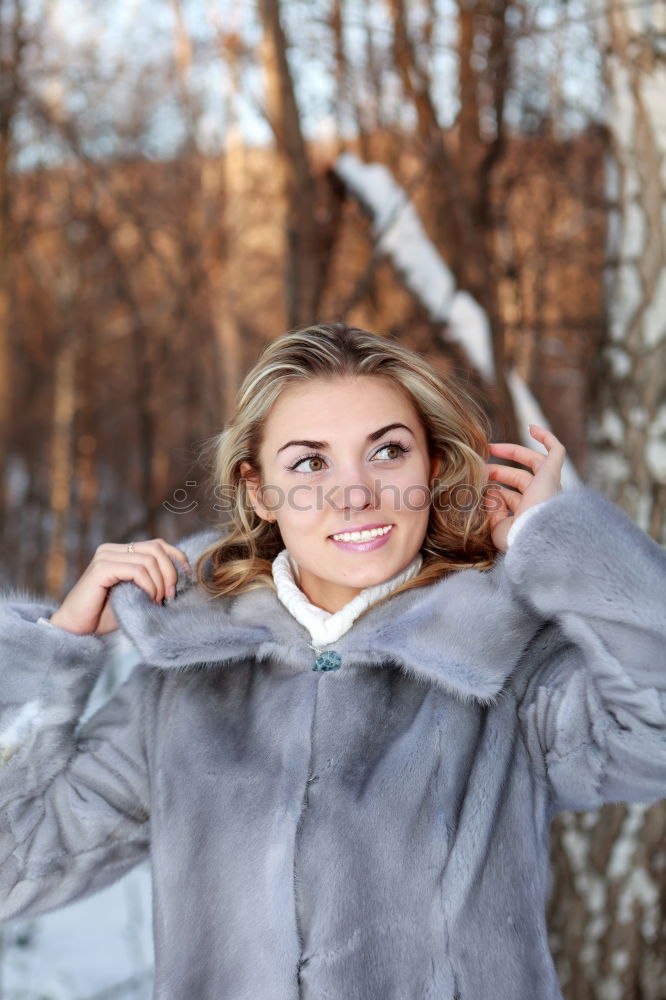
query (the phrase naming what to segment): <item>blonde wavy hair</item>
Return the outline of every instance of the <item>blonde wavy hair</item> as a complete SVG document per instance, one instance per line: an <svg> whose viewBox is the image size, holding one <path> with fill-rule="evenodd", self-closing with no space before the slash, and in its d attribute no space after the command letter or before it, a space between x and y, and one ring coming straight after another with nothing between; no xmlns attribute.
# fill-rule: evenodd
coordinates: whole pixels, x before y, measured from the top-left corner
<svg viewBox="0 0 666 1000"><path fill-rule="evenodd" d="M473 567L485 571L493 565L497 552L490 535L487 505L478 501L484 495L490 426L488 418L470 394L452 378L439 375L418 353L388 338L340 323L311 326L284 334L266 346L244 379L237 394L234 415L223 431L204 443L213 453L211 492L219 500L221 491L226 504L214 504L217 510L228 508L226 520L219 526L224 535L201 553L194 568L199 585L213 597L236 594L259 587L275 588L270 563L284 546L277 523L264 520L253 509L241 468L245 462L261 482L259 454L265 424L276 400L286 388L318 379L364 376L382 377L402 387L415 405L425 431L430 455L440 458L439 473L434 481L428 525L421 551L424 560L419 574L392 593L435 582L454 570ZM474 502L460 506L451 500L462 489L471 494Z"/></svg>

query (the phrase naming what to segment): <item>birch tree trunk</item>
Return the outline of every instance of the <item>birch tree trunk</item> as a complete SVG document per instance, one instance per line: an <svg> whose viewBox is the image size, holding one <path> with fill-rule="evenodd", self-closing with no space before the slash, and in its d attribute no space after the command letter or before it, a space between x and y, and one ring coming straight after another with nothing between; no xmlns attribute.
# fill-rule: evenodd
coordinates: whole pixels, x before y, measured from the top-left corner
<svg viewBox="0 0 666 1000"><path fill-rule="evenodd" d="M609 203L607 270L607 337L600 356L591 411L589 481L621 506L645 530L663 544L666 540L666 232L665 228L666 150L666 68L665 55L666 5L658 2L641 6L606 1L601 33L608 100L607 123L610 142L607 176ZM553 827L553 886L549 917L554 955L567 1000L663 1000L666 994L666 803L607 807L594 814L561 813Z"/></svg>
<svg viewBox="0 0 666 1000"><path fill-rule="evenodd" d="M607 340L600 364L592 427L591 479L657 540L666 544L666 76L666 5L657 1L641 7L608 3L606 19L603 24L604 61L608 98L607 123L611 141L607 175L609 210L607 270Z"/></svg>

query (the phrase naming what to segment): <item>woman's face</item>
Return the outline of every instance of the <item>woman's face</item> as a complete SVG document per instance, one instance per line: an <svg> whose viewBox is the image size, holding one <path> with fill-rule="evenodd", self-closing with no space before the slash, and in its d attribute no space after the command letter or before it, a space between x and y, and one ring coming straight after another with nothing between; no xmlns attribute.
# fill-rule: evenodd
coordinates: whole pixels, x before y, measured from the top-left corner
<svg viewBox="0 0 666 1000"><path fill-rule="evenodd" d="M365 376L316 381L284 390L268 416L259 458L262 471L262 487L257 493L248 482L251 498L260 516L277 521L285 547L299 565L299 585L312 603L334 613L364 588L383 582L403 570L419 551L424 539L429 518L430 485L440 463L429 456L424 429L414 404L401 387L382 377ZM343 538L339 535L377 528L382 530L374 538Z"/></svg>

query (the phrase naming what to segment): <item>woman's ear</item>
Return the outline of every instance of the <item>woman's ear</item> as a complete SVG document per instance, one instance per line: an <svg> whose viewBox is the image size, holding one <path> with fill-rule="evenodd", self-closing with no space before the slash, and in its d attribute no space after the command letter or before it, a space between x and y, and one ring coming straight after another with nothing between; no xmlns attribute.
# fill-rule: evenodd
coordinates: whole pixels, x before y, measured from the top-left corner
<svg viewBox="0 0 666 1000"><path fill-rule="evenodd" d="M239 467L240 476L244 479L249 500L258 516L269 522L274 522L276 518L262 503L260 499L260 479L259 475L246 460Z"/></svg>

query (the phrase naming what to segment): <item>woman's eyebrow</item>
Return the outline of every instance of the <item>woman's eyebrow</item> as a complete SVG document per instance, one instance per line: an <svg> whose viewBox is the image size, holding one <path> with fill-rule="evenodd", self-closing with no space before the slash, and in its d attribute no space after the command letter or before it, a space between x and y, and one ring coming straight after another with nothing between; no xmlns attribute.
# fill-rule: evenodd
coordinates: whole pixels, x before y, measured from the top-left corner
<svg viewBox="0 0 666 1000"><path fill-rule="evenodd" d="M290 440L279 448L276 454L293 445L318 449L325 449L329 447L327 442L302 439L300 440ZM387 425L369 434L366 440L372 442L380 438L389 431L400 428L406 430L413 435L411 429L406 425L395 422Z"/></svg>

